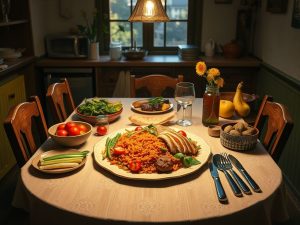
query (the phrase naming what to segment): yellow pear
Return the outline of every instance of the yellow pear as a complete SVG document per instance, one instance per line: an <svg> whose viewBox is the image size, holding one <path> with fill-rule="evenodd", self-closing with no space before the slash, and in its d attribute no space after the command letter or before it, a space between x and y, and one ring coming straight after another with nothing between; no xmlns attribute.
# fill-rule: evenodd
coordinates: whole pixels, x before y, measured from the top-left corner
<svg viewBox="0 0 300 225"><path fill-rule="evenodd" d="M249 116L248 115L250 112L250 106L244 101L243 96L242 90L243 82L240 82L237 87L236 90L236 92L233 99L233 103L235 108L236 113L240 116L243 117Z"/></svg>
<svg viewBox="0 0 300 225"><path fill-rule="evenodd" d="M229 118L233 116L235 109L233 102L226 100L220 100L220 103L219 116L225 118Z"/></svg>

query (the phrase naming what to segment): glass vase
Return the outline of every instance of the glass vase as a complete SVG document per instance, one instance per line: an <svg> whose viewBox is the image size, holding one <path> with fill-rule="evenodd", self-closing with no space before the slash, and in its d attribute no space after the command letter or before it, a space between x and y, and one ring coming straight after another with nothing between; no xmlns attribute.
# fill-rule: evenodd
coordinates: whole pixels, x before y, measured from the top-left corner
<svg viewBox="0 0 300 225"><path fill-rule="evenodd" d="M219 123L219 114L220 96L219 89L217 86L207 85L206 84L206 89L204 94L203 97L203 103L202 118L202 122L204 126L215 125Z"/></svg>

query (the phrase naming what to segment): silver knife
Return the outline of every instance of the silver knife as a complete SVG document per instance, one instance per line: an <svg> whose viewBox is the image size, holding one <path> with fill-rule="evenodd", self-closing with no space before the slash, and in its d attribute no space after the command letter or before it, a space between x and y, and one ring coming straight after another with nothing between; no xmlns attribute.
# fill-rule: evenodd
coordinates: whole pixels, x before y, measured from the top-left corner
<svg viewBox="0 0 300 225"><path fill-rule="evenodd" d="M228 156L230 160L240 172L245 178L250 185L252 189L256 192L261 192L261 190L259 186L257 184L244 168L240 162L233 156L229 154L229 156Z"/></svg>
<svg viewBox="0 0 300 225"><path fill-rule="evenodd" d="M213 163L209 162L209 167L211 175L213 178L215 185L217 193L218 198L220 202L225 202L227 201L227 197L220 180L219 178L218 171L216 167Z"/></svg>

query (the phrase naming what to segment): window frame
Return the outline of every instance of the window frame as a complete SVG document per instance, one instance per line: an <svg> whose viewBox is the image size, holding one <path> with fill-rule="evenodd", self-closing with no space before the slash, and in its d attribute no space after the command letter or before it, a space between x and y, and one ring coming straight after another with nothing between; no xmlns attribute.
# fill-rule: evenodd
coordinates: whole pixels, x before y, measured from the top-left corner
<svg viewBox="0 0 300 225"><path fill-rule="evenodd" d="M188 0L188 7L187 32L187 44L192 44L198 46L201 50L201 33L202 17L203 1L195 0ZM100 15L99 27L107 27L109 32L107 34L100 29L98 35L100 42L100 50L101 54L107 54L109 51L110 39L109 0L95 0L96 7L99 11ZM154 47L154 23L143 23L142 29L143 31L143 49L147 50L149 54L156 55L154 54L161 55L177 54L177 47ZM133 45L133 31L131 33L131 48ZM166 32L164 32L164 44L166 40ZM118 21L122 22L125 20L111 20L114 22ZM185 20L169 20L171 21L183 21ZM133 25L131 22L130 26L132 31ZM164 25L164 29L166 30L166 25Z"/></svg>

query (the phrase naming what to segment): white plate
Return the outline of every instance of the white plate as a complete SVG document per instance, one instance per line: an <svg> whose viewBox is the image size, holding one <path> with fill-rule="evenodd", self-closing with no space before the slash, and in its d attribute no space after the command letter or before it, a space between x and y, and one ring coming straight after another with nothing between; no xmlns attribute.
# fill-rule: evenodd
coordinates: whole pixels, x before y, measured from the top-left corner
<svg viewBox="0 0 300 225"><path fill-rule="evenodd" d="M111 165L107 158L103 160L102 153L104 151L105 147L106 140L108 137L112 138L118 133L122 133L122 134L126 131L125 128L117 131L109 135L101 140L95 144L94 149L94 158L98 165L116 175L125 178L139 180L155 180L170 179L185 176L190 174L198 170L208 161L211 151L209 146L203 139L196 135L188 132L186 132L188 137L197 142L197 144L201 146L199 153L196 159L200 161L201 163L197 165L192 166L188 168L181 168L171 173L163 173L141 174L137 174L129 172L119 168L115 165ZM131 130L134 128L126 128ZM175 130L180 130L172 128Z"/></svg>
<svg viewBox="0 0 300 225"><path fill-rule="evenodd" d="M148 99L144 99L140 100L137 101L133 102L132 101L131 108L134 112L135 112L143 114L147 114L151 115L158 114L162 114L167 113L173 110L173 105L174 104L170 103L170 106L167 110L163 111L144 111L140 109L142 108L136 108L132 105L136 102L147 100Z"/></svg>
<svg viewBox="0 0 300 225"><path fill-rule="evenodd" d="M42 157L55 155L60 154L65 154L78 153L78 150L51 150L40 154L33 159L32 162L32 166L38 170L41 171L45 173L50 173L57 174L69 172L75 170L80 167L82 167L85 163L87 159L87 157L84 158L80 164L78 164L78 166L70 168L58 169L48 170L40 169L39 166L39 161L41 158Z"/></svg>

